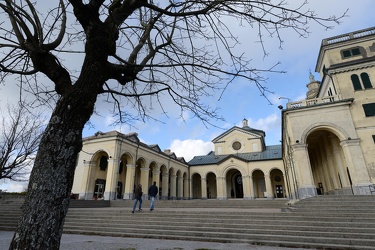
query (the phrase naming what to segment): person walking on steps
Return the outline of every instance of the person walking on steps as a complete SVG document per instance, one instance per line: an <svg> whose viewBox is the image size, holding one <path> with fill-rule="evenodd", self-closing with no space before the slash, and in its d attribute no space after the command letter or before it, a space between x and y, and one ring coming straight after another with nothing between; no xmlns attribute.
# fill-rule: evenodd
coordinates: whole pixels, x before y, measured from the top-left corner
<svg viewBox="0 0 375 250"><path fill-rule="evenodd" d="M143 185L139 184L138 185L135 189L135 199L133 208L132 213L134 213L138 202L139 200L139 211L142 211L142 197L143 193L142 190L142 186Z"/></svg>
<svg viewBox="0 0 375 250"><path fill-rule="evenodd" d="M157 188L156 183L155 181L152 183L154 184L149 187L148 194L150 197L151 202L150 203L150 211L153 211L154 209L154 204L155 198L158 193L158 186Z"/></svg>

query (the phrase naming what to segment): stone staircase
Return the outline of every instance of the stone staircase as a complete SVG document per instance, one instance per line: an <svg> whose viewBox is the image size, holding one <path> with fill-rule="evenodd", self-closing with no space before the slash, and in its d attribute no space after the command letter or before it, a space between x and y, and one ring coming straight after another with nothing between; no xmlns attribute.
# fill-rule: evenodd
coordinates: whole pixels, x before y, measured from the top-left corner
<svg viewBox="0 0 375 250"><path fill-rule="evenodd" d="M111 207L91 208L70 208L65 222L64 233L129 237L168 239L259 244L264 245L327 249L375 249L375 196L320 196L302 200L289 207L287 200L232 200L220 201L216 200L166 201L156 201L154 211L149 211L149 201L143 201L143 211L136 211L133 215L131 211L133 202L120 200L111 201ZM0 202L0 230L14 230L16 223L11 217L18 217L20 213L15 202L6 204Z"/></svg>

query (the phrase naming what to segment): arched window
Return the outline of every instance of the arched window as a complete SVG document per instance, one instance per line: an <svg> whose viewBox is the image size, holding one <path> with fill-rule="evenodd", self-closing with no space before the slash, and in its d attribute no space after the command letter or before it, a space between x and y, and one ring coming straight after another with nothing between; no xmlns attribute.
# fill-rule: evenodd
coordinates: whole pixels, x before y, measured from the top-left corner
<svg viewBox="0 0 375 250"><path fill-rule="evenodd" d="M365 89L373 88L372 87L372 85L368 74L366 73L362 73L360 74L363 85Z"/></svg>
<svg viewBox="0 0 375 250"><path fill-rule="evenodd" d="M353 83L354 90L362 90L362 88L358 75L354 74L352 76L351 74L352 85Z"/></svg>

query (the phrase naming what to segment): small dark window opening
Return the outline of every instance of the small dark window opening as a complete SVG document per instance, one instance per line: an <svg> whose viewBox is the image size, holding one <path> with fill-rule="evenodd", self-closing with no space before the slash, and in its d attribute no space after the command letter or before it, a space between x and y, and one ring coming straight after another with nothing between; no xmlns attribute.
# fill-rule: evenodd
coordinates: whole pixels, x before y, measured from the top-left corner
<svg viewBox="0 0 375 250"><path fill-rule="evenodd" d="M360 74L363 85L365 89L373 88L372 87L372 85L368 74L366 73L362 73Z"/></svg>
<svg viewBox="0 0 375 250"><path fill-rule="evenodd" d="M372 135L372 137L375 144L375 135Z"/></svg>
<svg viewBox="0 0 375 250"><path fill-rule="evenodd" d="M352 49L351 52L353 56L358 55L362 54L361 53L359 48L354 48L356 49Z"/></svg>
<svg viewBox="0 0 375 250"><path fill-rule="evenodd" d="M345 59L346 58L351 57L351 53L350 50L347 50L343 51L343 55Z"/></svg>
<svg viewBox="0 0 375 250"><path fill-rule="evenodd" d="M370 103L368 104L363 104L363 107L365 114L366 117L375 116L375 103Z"/></svg>
<svg viewBox="0 0 375 250"><path fill-rule="evenodd" d="M108 158L106 156L102 156L100 159L100 170L102 171L106 171L108 164Z"/></svg>
<svg viewBox="0 0 375 250"><path fill-rule="evenodd" d="M352 76L351 74L352 85L353 83L354 90L362 90L362 88L358 75L354 74Z"/></svg>

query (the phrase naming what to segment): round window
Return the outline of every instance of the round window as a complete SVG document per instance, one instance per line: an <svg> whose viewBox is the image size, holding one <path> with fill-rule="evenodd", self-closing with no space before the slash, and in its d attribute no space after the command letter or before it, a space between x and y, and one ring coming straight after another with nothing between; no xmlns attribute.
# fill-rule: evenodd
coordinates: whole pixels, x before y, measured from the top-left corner
<svg viewBox="0 0 375 250"><path fill-rule="evenodd" d="M241 149L241 143L237 141L235 141L234 143L233 141L232 147L234 150L238 150Z"/></svg>

